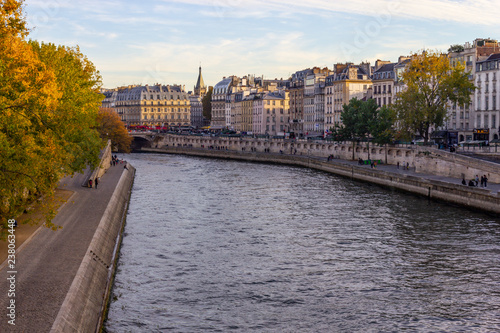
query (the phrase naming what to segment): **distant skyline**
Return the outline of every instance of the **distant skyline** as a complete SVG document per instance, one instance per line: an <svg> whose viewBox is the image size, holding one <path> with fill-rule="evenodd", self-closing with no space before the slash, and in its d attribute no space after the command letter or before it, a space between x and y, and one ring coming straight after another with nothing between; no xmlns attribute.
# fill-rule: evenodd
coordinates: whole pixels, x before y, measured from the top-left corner
<svg viewBox="0 0 500 333"><path fill-rule="evenodd" d="M287 78L296 71L316 66L333 68L334 63L368 61L373 65L376 59L396 61L399 56L426 49L445 51L453 44L463 44L478 38L499 38L495 34L499 1L437 0L423 0L418 2L406 0L339 1L317 0L294 3L283 0L181 0L175 1L147 0L143 1L119 0L26 0L24 8L29 26L33 29L29 38L60 45L77 46L93 62L102 75L103 86L107 88L131 84L182 84L190 92L196 83L200 64L206 85L214 86L223 76L252 74L268 78Z"/></svg>

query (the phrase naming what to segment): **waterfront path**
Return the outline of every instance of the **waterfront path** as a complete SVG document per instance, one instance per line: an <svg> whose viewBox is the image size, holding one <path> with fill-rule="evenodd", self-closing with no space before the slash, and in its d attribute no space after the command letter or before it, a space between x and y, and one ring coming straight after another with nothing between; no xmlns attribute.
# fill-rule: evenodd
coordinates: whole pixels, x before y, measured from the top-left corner
<svg viewBox="0 0 500 333"><path fill-rule="evenodd" d="M25 244L20 252L16 254L16 265L15 298L7 298L9 287L7 279L9 268L3 267L0 271L0 306L2 315L0 321L0 332L49 332L62 304L111 197L122 173L129 171L123 169L123 163L110 168L102 177L98 189L82 187L85 175L80 174L63 179L60 184L61 188L75 192L68 202L64 204L52 222L64 228L54 231L42 226L33 238ZM7 308L9 299L15 299L16 311L15 327L8 323Z"/></svg>
<svg viewBox="0 0 500 333"><path fill-rule="evenodd" d="M439 181L453 184L462 185L462 179L458 178L441 176L427 173L417 173L413 167L406 170L401 167L399 169L396 165L384 164L383 163L378 165L373 170L377 171L378 170L398 174L405 174L423 179ZM271 155L275 156L298 156L296 157L326 162L328 157L309 157L306 155L293 155L285 153L281 154L277 153L253 152L248 154L263 156L267 156ZM143 152L158 153L183 153L183 151L176 150L175 148L166 149L162 148L143 148ZM344 165L360 166L357 160L355 161L339 159L333 159L328 163ZM488 181L486 189L495 195L500 193L500 183L493 183ZM213 150L194 148L187 148L186 152L192 151L193 152L214 152L216 158L218 150ZM372 167L369 165L362 165L361 167L370 169ZM482 174L478 174L479 180ZM226 151L222 150L222 154ZM467 183L470 179L466 179ZM479 189L481 186L479 183Z"/></svg>
<svg viewBox="0 0 500 333"><path fill-rule="evenodd" d="M401 174L405 174L424 179L440 181L448 183L457 184L462 185L462 179L458 178L448 177L430 174L424 173L417 173L414 168L409 168L409 170L403 169L401 165L399 168L395 165L378 164L375 169L387 172ZM492 194L499 193L500 189L500 184L496 183L492 183L488 181L486 189L490 190ZM335 159L330 162L352 165L359 165L357 161L349 161L343 160ZM361 166L367 168L371 168L370 164ZM478 174L479 179L481 178L481 174ZM327 160L324 158L320 159L321 160ZM467 183L470 179L466 179ZM481 187L480 183L477 187Z"/></svg>

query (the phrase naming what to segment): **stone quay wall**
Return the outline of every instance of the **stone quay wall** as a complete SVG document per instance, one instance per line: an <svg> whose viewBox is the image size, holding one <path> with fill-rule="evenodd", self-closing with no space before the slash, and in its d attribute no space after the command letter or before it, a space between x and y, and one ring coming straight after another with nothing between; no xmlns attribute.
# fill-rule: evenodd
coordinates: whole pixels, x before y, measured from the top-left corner
<svg viewBox="0 0 500 333"><path fill-rule="evenodd" d="M136 170L128 163L128 170L124 170L116 187L80 266L50 332L99 332L102 324L104 312L109 296L112 278L116 267L119 246L120 242L132 186Z"/></svg>
<svg viewBox="0 0 500 333"><path fill-rule="evenodd" d="M291 165L307 167L358 180L372 183L427 197L430 199L442 201L495 214L500 214L500 195L494 194L489 190L434 180L407 174L393 173L340 162L334 160L329 162L315 157L303 155L277 154L241 151L223 150L176 146L166 146L162 148L144 148L143 152L179 154L203 157L231 159L247 161Z"/></svg>
<svg viewBox="0 0 500 333"><path fill-rule="evenodd" d="M399 163L400 165L407 164L418 173L428 173L448 177L472 179L477 175L486 175L490 182L500 183L500 164L482 160L459 154L433 148L415 145L387 145L381 146L370 143L334 142L256 138L196 136L166 134L161 136L161 139L157 140L156 148L183 147L218 150L224 150L251 153L252 152L263 152L291 154L295 156L326 157L332 155L336 159L350 160L367 159L376 160L386 164L395 165Z"/></svg>

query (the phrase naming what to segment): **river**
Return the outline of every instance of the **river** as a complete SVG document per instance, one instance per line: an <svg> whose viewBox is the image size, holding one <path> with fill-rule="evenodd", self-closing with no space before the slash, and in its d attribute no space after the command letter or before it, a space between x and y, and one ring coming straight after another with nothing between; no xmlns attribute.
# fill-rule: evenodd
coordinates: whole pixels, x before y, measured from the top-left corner
<svg viewBox="0 0 500 333"><path fill-rule="evenodd" d="M500 332L500 219L399 192L317 171L302 168L170 155L148 154L121 155L137 168L106 327L107 332L437 332Z"/></svg>

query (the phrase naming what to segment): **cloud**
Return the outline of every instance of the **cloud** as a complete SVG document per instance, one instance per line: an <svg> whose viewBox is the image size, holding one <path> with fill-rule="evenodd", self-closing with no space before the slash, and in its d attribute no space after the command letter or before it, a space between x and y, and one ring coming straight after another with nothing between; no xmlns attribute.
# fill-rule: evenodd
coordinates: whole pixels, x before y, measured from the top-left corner
<svg viewBox="0 0 500 333"><path fill-rule="evenodd" d="M336 0L311 0L300 2L291 2L287 0L269 0L265 1L255 0L214 0L210 1L202 0L174 0L174 2L186 4L204 6L203 14L214 16L224 16L225 14L240 15L247 17L253 14L259 17L269 17L271 11L281 11L298 13L315 14L328 12L333 13L341 12L369 16L385 15L389 14L394 17L433 20L442 20L472 24L493 26L497 24L498 20L497 16L499 1L479 0L475 1L469 0L460 1L440 0L375 0L371 1L361 0L340 1Z"/></svg>
<svg viewBox="0 0 500 333"><path fill-rule="evenodd" d="M112 86L107 79L108 72L119 73L132 72L139 73L133 83L152 84L158 82L164 82L185 84L189 87L195 83L198 65L201 61L204 72L205 82L210 85L215 85L223 76L236 75L242 76L248 74L264 75L268 77L288 77L292 72L319 64L331 63L331 55L320 48L314 48L304 49L299 47L305 35L301 32L291 32L285 35L274 33L254 37L244 36L234 39L221 38L214 40L212 44L187 43L183 41L175 42L171 41L161 42L135 43L125 46L130 51L125 54L95 64L100 68L106 68L102 73L106 85Z"/></svg>

